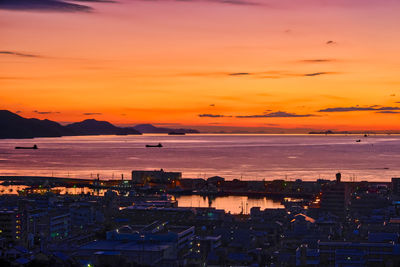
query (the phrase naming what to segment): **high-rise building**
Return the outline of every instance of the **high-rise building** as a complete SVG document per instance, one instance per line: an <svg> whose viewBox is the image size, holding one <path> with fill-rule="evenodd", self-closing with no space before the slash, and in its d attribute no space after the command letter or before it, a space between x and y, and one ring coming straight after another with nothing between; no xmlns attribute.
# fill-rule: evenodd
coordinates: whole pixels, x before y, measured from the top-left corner
<svg viewBox="0 0 400 267"><path fill-rule="evenodd" d="M336 177L336 182L332 183L326 185L322 188L321 203L320 207L322 212L330 213L339 217L343 219L346 215L346 210L349 203L350 192L349 188L345 183L341 182L341 174L337 172Z"/></svg>

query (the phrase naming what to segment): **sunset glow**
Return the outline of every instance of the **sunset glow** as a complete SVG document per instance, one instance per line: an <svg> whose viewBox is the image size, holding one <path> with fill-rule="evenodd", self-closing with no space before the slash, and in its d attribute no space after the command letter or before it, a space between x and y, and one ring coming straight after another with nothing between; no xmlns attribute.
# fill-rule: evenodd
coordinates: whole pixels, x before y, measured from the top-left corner
<svg viewBox="0 0 400 267"><path fill-rule="evenodd" d="M48 6L19 5L7 0L0 7L1 40L0 45L0 94L1 108L16 112L25 117L46 118L63 123L92 118L109 121L118 125L130 125L145 123L207 127L229 127L334 130L399 130L400 106L400 37L398 33L400 5L399 1L385 1L384 7L379 0L297 0L237 0L145 1L123 0L112 2L92 1L87 2L52 0Z"/></svg>

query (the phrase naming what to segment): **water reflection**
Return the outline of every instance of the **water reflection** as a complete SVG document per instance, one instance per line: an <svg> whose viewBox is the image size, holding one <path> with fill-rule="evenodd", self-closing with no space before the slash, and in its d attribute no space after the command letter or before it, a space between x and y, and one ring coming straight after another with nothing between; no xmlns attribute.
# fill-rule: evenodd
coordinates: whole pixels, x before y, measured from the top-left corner
<svg viewBox="0 0 400 267"><path fill-rule="evenodd" d="M177 196L176 199L178 202L178 207L213 207L218 209L222 209L233 214L249 214L252 207L260 207L262 210L268 208L284 208L280 201L266 198L249 198L245 196L236 196L212 197L193 195L188 196ZM65 194L74 195L87 194L99 196L103 196L107 190L103 189L93 189L86 187L54 187L50 189L44 188L33 188L31 193L45 193L50 190L52 192L56 194L67 195ZM23 195L28 193L31 188L25 185L0 185L0 195L17 195L20 193Z"/></svg>
<svg viewBox="0 0 400 267"><path fill-rule="evenodd" d="M87 194L99 196L104 196L104 195L107 190L103 189L94 189L86 187L75 188L67 187L55 187L52 189L58 190L61 195L69 194L74 195L83 194Z"/></svg>
<svg viewBox="0 0 400 267"><path fill-rule="evenodd" d="M18 191L20 191L25 189L29 186L23 185L12 185L8 186L0 185L0 195L6 195L4 194L14 195L18 195Z"/></svg>
<svg viewBox="0 0 400 267"><path fill-rule="evenodd" d="M98 196L103 196L107 190L103 189L93 189L86 187L54 187L50 189L44 188L32 188L28 186L24 185L9 185L5 186L0 184L0 195L16 195L20 194L24 195L29 190L30 193L36 193L43 194L47 192L52 192L56 194L67 195L65 194L75 195L84 194L88 194Z"/></svg>
<svg viewBox="0 0 400 267"><path fill-rule="evenodd" d="M274 200L266 198L249 198L245 196L229 196L223 197L211 198L204 196L192 195L194 196L177 196L176 198L179 207L213 207L219 209L223 209L227 212L229 212L232 214L249 214L252 207L260 207L262 210L268 208L284 208L284 207L279 200Z"/></svg>

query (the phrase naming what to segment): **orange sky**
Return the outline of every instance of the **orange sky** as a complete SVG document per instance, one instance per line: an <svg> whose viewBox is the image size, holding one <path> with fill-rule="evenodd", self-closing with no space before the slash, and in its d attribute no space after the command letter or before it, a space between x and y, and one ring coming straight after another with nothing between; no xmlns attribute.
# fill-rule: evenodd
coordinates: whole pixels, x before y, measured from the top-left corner
<svg viewBox="0 0 400 267"><path fill-rule="evenodd" d="M231 1L209 0L175 1L171 0L145 1L122 0L117 3L92 3L90 12L34 9L30 6L9 7L0 5L0 94L1 108L16 112L25 117L47 118L61 122L77 121L92 117L120 124L153 123L210 126L226 126L356 130L368 129L385 130L399 130L400 106L400 36L398 32L400 4L395 1L355 0L351 4L342 0L289 0ZM325 109L332 112L319 112Z"/></svg>

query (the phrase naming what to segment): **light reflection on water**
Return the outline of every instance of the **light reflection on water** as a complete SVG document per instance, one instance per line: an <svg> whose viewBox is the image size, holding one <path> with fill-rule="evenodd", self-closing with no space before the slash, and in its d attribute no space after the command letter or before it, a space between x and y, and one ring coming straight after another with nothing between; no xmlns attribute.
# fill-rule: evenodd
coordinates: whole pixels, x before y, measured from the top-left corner
<svg viewBox="0 0 400 267"><path fill-rule="evenodd" d="M229 212L232 214L249 214L252 207L260 207L262 211L267 208L284 208L284 207L279 200L274 200L266 198L249 198L245 196L228 196L213 198L205 197L197 195L187 196L177 196L176 198L179 207L213 207L219 209L223 209L227 212Z"/></svg>
<svg viewBox="0 0 400 267"><path fill-rule="evenodd" d="M99 196L104 196L104 195L107 190L103 189L96 190L86 187L72 188L74 187L54 187L49 190L54 193L63 195L68 194L72 195L87 194ZM21 191L26 190L30 186L22 185L0 185L0 195L18 195L20 190ZM44 193L48 190L45 188L35 188L34 191L38 193Z"/></svg>
<svg viewBox="0 0 400 267"><path fill-rule="evenodd" d="M260 207L262 210L268 208L282 208L284 207L279 200L274 200L266 198L249 198L245 196L227 196L212 198L195 195L187 195L183 196L178 196L175 198L178 202L178 207L213 207L218 209L222 209L233 214L249 214L252 207ZM88 194L93 195L104 196L106 190L102 189L98 190L94 190L88 187L78 188L55 187L51 190L62 195L68 194L73 195ZM18 191L26 190L29 187L25 185L10 185L8 186L0 185L0 195L18 195ZM47 191L44 188L42 192Z"/></svg>

